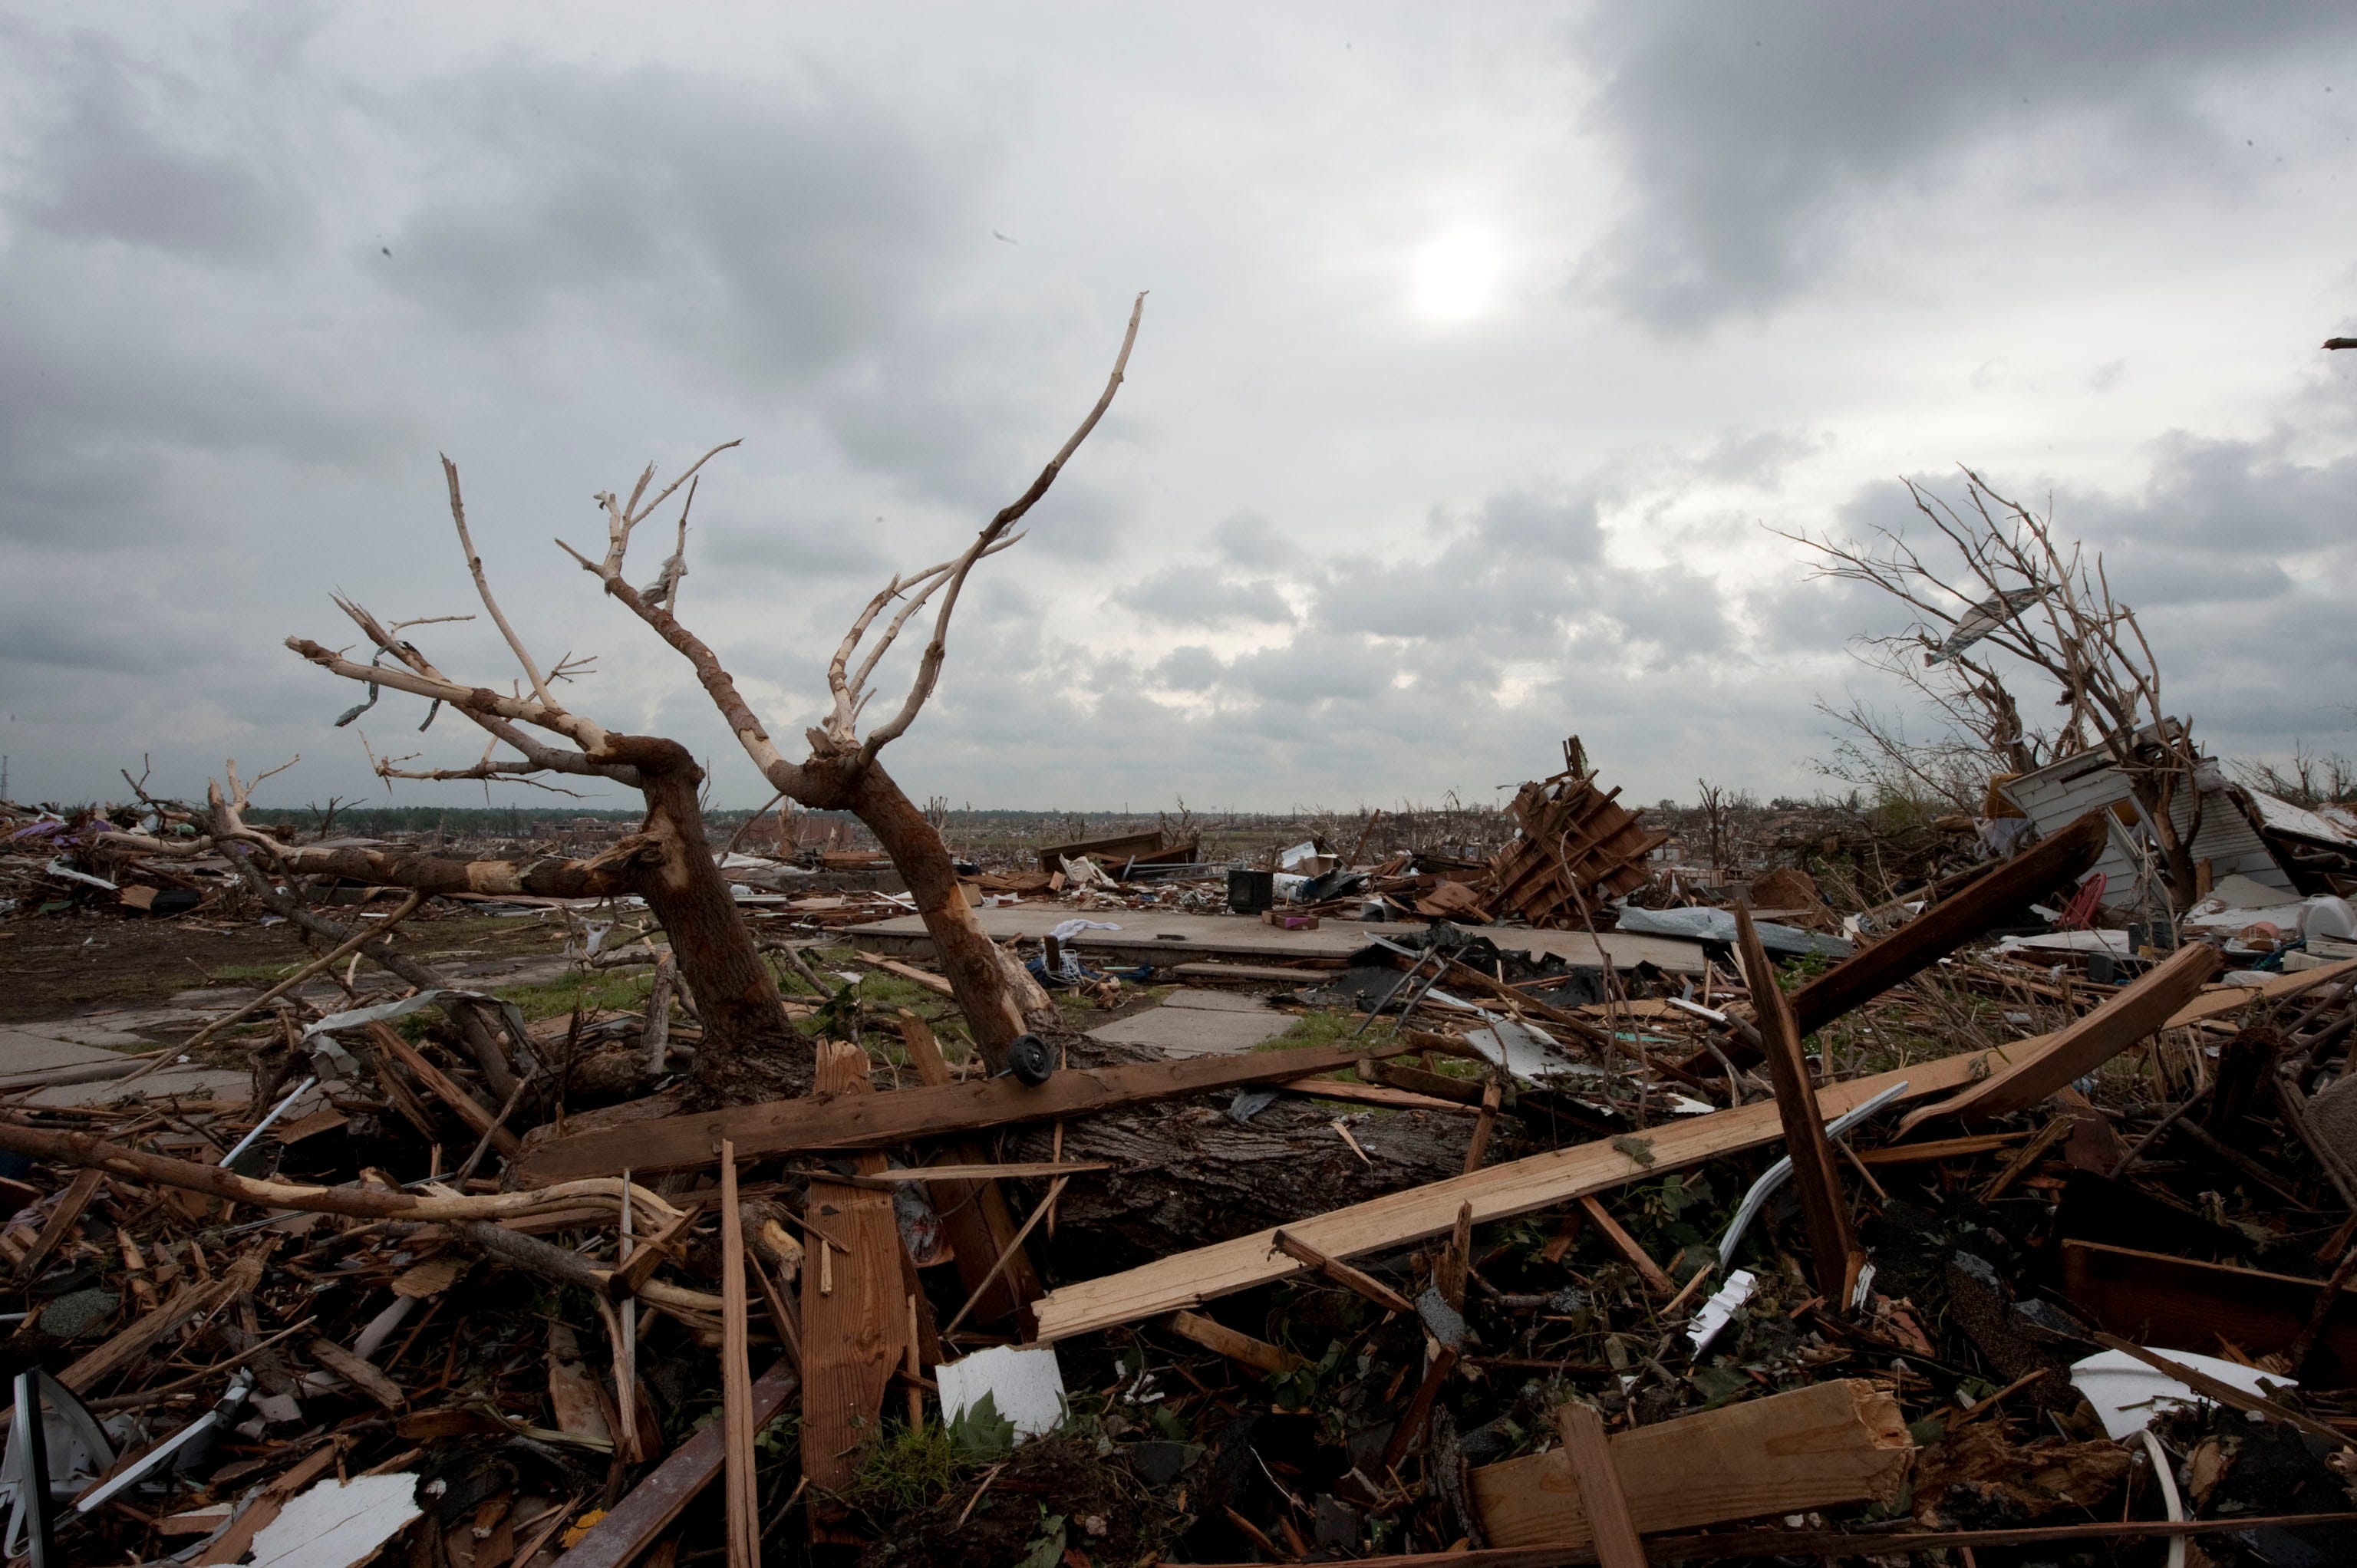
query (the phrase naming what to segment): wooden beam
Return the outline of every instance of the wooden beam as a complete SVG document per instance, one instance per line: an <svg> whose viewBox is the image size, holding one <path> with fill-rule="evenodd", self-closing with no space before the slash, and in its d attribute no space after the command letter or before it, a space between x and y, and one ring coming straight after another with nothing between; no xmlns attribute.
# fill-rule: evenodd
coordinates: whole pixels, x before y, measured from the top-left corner
<svg viewBox="0 0 2357 1568"><path fill-rule="evenodd" d="M1914 1447L1894 1398L1862 1380L1833 1380L1792 1391L1631 1430L1607 1440L1634 1528L1646 1533L1896 1496L1913 1456ZM1474 1468L1468 1481L1491 1545L1587 1543L1596 1539L1571 1454L1561 1449Z"/></svg>
<svg viewBox="0 0 2357 1568"><path fill-rule="evenodd" d="M1017 1251L985 1291L982 1287L996 1259L1008 1254L1017 1227L1003 1192L995 1180L944 1176L931 1179L928 1191L952 1250L962 1289L969 1298L981 1292L975 1309L979 1322L997 1323L1024 1312L1044 1289L1028 1252ZM897 1021L906 1049L922 1084L933 1088L948 1087L956 1081L928 1022L909 1009L900 1009ZM970 1166L987 1161L988 1152L979 1142L966 1141L952 1144L952 1157Z"/></svg>
<svg viewBox="0 0 2357 1568"><path fill-rule="evenodd" d="M2219 972L2222 961L2217 949L2193 942L2088 1014L2056 1034L2021 1042L1996 1054L2003 1067L1993 1066L1990 1076L1951 1098L1912 1112L1900 1124L1901 1136L1927 1122L1948 1117L1976 1123L2029 1108L2171 1023L2176 1014Z"/></svg>
<svg viewBox="0 0 2357 1568"><path fill-rule="evenodd" d="M891 1375L903 1360L906 1323L900 1240L889 1193L814 1177L808 1189L807 1208L814 1252L802 1270L803 1411L800 1445L804 1477L812 1487L839 1493L852 1478L878 1428L881 1405ZM821 1042L813 1092L845 1102L889 1098L869 1090L865 1052L843 1042ZM870 1152L855 1157L862 1175L883 1169L884 1155ZM813 1530L823 1530L823 1509L812 1509Z"/></svg>
<svg viewBox="0 0 2357 1568"><path fill-rule="evenodd" d="M719 1155L722 1257L723 1338L722 1356L723 1420L727 1434L724 1468L725 1509L727 1568L758 1568L760 1552L751 1383L748 1361L748 1308L744 1251L734 1147L724 1141Z"/></svg>
<svg viewBox="0 0 2357 1568"><path fill-rule="evenodd" d="M1736 912L1739 957L1792 1168L1792 1180L1803 1211L1815 1285L1835 1312L1846 1311L1853 1280L1862 1261L1819 1104L1802 1051L1801 1035L1747 905L1738 903Z"/></svg>
<svg viewBox="0 0 2357 1568"><path fill-rule="evenodd" d="M1794 993L1790 1001L1797 1030L1804 1037L1958 949L2062 883L2081 879L2101 855L2108 835L2108 812L2091 812L1976 879L1889 936L1860 950Z"/></svg>
<svg viewBox="0 0 2357 1568"><path fill-rule="evenodd" d="M1231 1328L1205 1316L1183 1310L1171 1315L1165 1324L1171 1331L1221 1355L1260 1372L1273 1374L1292 1370L1306 1364L1304 1358L1274 1344Z"/></svg>
<svg viewBox="0 0 2357 1568"><path fill-rule="evenodd" d="M1591 1194L1582 1196L1578 1201L1584 1213L1630 1264L1636 1269L1646 1289L1657 1297L1667 1298L1676 1294L1677 1286L1672 1279L1619 1223L1597 1197Z"/></svg>
<svg viewBox="0 0 2357 1568"><path fill-rule="evenodd" d="M1318 1074L1353 1066L1373 1055L1395 1055L1418 1047L1404 1040L1364 1050L1341 1047L1284 1049L1099 1068L1068 1067L1039 1086L1028 1086L1010 1077L933 1085L874 1094L814 1093L807 1097L642 1122L556 1138L527 1153L515 1167L525 1185L538 1186L633 1169L642 1175L709 1165L721 1138L730 1139L746 1160L802 1150L875 1148L1013 1124L1050 1121L1157 1101Z"/></svg>
<svg viewBox="0 0 2357 1568"><path fill-rule="evenodd" d="M1680 1119L1655 1129L1540 1154L1297 1220L1282 1227L1287 1235L1340 1259L1395 1248L1451 1230L1460 1206L1470 1201L1474 1224L1484 1224L1557 1205L1724 1155L1769 1144L1783 1135L1777 1107L1763 1101L1731 1110ZM1302 1265L1283 1254L1272 1254L1275 1230L1264 1230L1167 1257L1125 1272L1058 1287L1036 1304L1040 1340L1049 1341L1164 1314L1286 1277ZM1988 1067L1989 1053L1968 1052L1827 1087L1817 1097L1825 1114L1839 1114L1883 1090L1904 1084L1901 1100L1926 1097L1967 1083Z"/></svg>
<svg viewBox="0 0 2357 1568"><path fill-rule="evenodd" d="M555 1568L628 1568L722 1470L726 1445L726 1422L708 1422L664 1460L595 1524L583 1538L559 1558ZM756 1432L770 1422L799 1387L791 1361L781 1359L753 1383L748 1409Z"/></svg>
<svg viewBox="0 0 2357 1568"><path fill-rule="evenodd" d="M1601 1416L1594 1407L1575 1399L1557 1406L1555 1413L1566 1463L1591 1534L1599 1568L1645 1568L1647 1559L1619 1473Z"/></svg>

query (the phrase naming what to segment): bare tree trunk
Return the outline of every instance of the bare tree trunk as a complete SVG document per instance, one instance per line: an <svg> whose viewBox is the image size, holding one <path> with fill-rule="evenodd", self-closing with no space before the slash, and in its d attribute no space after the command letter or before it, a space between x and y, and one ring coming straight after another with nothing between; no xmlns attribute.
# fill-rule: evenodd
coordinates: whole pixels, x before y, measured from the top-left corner
<svg viewBox="0 0 2357 1568"><path fill-rule="evenodd" d="M1005 1068L1008 1045L1025 1031L1025 1022L994 946L965 899L950 854L936 828L877 760L859 767L854 757L814 758L808 769L826 785L802 797L805 805L850 810L874 833L905 883L977 1045L993 1071Z"/></svg>
<svg viewBox="0 0 2357 1568"><path fill-rule="evenodd" d="M615 737L614 752L637 769L648 812L638 835L645 843L625 872L630 891L644 898L663 929L681 980L693 996L704 1028L694 1075L706 1092L785 1079L806 1085L812 1070L812 1044L787 1022L776 980L747 929L706 838L697 798L703 771L679 743L657 737Z"/></svg>

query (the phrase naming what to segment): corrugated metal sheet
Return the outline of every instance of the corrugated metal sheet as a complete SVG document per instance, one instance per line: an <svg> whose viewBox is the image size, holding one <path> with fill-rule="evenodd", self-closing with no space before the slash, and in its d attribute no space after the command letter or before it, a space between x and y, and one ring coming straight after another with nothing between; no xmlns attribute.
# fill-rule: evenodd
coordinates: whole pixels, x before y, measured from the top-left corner
<svg viewBox="0 0 2357 1568"><path fill-rule="evenodd" d="M2357 836L2340 822L2319 812L2308 811L2281 799L2261 791L2252 790L2247 792L2265 827L2271 832L2313 840L2342 849L2357 849Z"/></svg>
<svg viewBox="0 0 2357 1568"><path fill-rule="evenodd" d="M2012 780L2000 788L2029 816L2041 836L2056 832L2088 811L2105 809L2132 800L2127 781L2105 757L2081 754ZM2293 886L2227 786L2203 792L2201 825L2191 847L2196 860L2210 860L2213 879L2239 874L2295 897ZM2115 813L2112 833L2093 870L2106 876L2104 904L2124 908L2138 902L2141 857L2136 854L2130 827ZM2191 800L2180 798L2170 810L2174 824L2181 833L2192 821Z"/></svg>

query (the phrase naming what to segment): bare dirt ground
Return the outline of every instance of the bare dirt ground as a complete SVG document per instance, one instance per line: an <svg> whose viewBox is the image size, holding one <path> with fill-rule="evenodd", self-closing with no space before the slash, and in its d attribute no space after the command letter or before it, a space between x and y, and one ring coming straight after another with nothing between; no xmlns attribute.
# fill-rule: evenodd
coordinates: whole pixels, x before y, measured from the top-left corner
<svg viewBox="0 0 2357 1568"><path fill-rule="evenodd" d="M76 1017L91 1010L159 1003L199 987L262 987L313 955L293 926L245 924L223 929L126 914L80 912L12 920L0 927L0 1025ZM554 954L564 946L562 927L533 919L451 917L412 922L396 939L400 950L424 961L511 959Z"/></svg>

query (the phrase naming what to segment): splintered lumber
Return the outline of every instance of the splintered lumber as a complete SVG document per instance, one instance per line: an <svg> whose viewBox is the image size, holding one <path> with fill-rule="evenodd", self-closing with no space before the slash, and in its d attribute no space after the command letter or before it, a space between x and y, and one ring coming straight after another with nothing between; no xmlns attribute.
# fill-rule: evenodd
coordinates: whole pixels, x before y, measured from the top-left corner
<svg viewBox="0 0 2357 1568"><path fill-rule="evenodd" d="M2100 857L2108 833L2107 812L2090 812L1975 880L1891 934L1861 950L1796 991L1789 1000L1797 1028L1804 1037L1949 954L2061 884L2082 878Z"/></svg>
<svg viewBox="0 0 2357 1568"><path fill-rule="evenodd" d="M1292 1370L1305 1364L1303 1358L1281 1347L1229 1327L1207 1316L1184 1310L1171 1315L1166 1325L1174 1333L1262 1373L1275 1374Z"/></svg>
<svg viewBox="0 0 2357 1568"><path fill-rule="evenodd" d="M1998 1054L1989 1077L1949 1099L1913 1112L1900 1123L1901 1135L1928 1121L1950 1117L1969 1122L1983 1122L2037 1104L2164 1026L2218 972L2222 961L2219 950L2193 942L2073 1024L2051 1035L2020 1042Z"/></svg>
<svg viewBox="0 0 2357 1568"><path fill-rule="evenodd" d="M1582 1515L1587 1521L1600 1568L1643 1568L1648 1561L1620 1479L1602 1418L1594 1407L1576 1400L1558 1405L1556 1414L1566 1466L1579 1498Z"/></svg>
<svg viewBox="0 0 2357 1568"><path fill-rule="evenodd" d="M945 1176L930 1179L928 1191L953 1252L962 1288L968 1296L978 1296L975 1311L983 1323L998 1322L1021 1311L1040 1294L1043 1288L1028 1252L1009 1247L1017 1227L1004 1195L995 1179L972 1179ZM935 1088L952 1086L955 1080L929 1024L910 1009L899 1009L896 1019L909 1057L922 1084ZM952 1146L953 1158L969 1166L984 1165L989 1155L980 1142L962 1142ZM998 1258L1008 1260L986 1290L982 1288Z"/></svg>
<svg viewBox="0 0 2357 1568"><path fill-rule="evenodd" d="M1862 1258L1841 1191L1839 1174L1801 1046L1801 1035L1747 906L1736 909L1740 960L1747 985L1754 1000L1755 1022L1786 1138L1794 1189L1802 1208L1811 1252L1812 1273L1819 1293L1838 1308L1846 1306Z"/></svg>
<svg viewBox="0 0 2357 1568"><path fill-rule="evenodd" d="M1275 1050L1099 1068L1067 1067L1036 1088L1010 1077L911 1088L879 1093L814 1092L808 1097L647 1121L557 1138L528 1152L514 1168L524 1184L537 1186L630 1169L647 1174L708 1165L724 1137L748 1160L802 1150L875 1148L1024 1122L1044 1122L1234 1087L1311 1076L1418 1047L1402 1040L1369 1049L1326 1047Z"/></svg>
<svg viewBox="0 0 2357 1568"><path fill-rule="evenodd" d="M727 1444L726 1422L708 1422L658 1466L558 1560L558 1568L623 1568L634 1562L722 1470ZM770 1422L795 1391L799 1381L790 1362L782 1359L752 1384L749 1410L756 1433Z"/></svg>
<svg viewBox="0 0 2357 1568"><path fill-rule="evenodd" d="M262 1276L263 1263L259 1254L250 1253L239 1258L218 1278L208 1283L183 1284L172 1296L72 1363L57 1377L59 1381L76 1393L83 1393L145 1355L166 1337L193 1317L210 1313L237 1296L252 1291Z"/></svg>
<svg viewBox="0 0 2357 1568"><path fill-rule="evenodd" d="M59 1243L77 1228L104 1177L103 1173L91 1168L79 1172L59 1198L17 1269L19 1280L28 1283L38 1276L43 1264Z"/></svg>
<svg viewBox="0 0 2357 1568"><path fill-rule="evenodd" d="M802 1270L802 1314L803 1397L801 1450L804 1477L813 1487L840 1492L856 1474L870 1440L877 1434L882 1402L891 1375L903 1360L907 1323L899 1236L890 1193L816 1177L810 1182L807 1203L812 1248L819 1253ZM814 1091L853 1101L878 1096L868 1087L865 1052L842 1042L820 1043ZM854 1161L861 1174L874 1175L886 1165L882 1154L862 1153Z"/></svg>
<svg viewBox="0 0 2357 1568"><path fill-rule="evenodd" d="M1777 1106L1763 1101L1732 1110L1680 1119L1656 1129L1525 1157L1284 1224L1286 1236L1337 1258L1363 1255L1450 1232L1462 1205L1471 1204L1473 1223L1483 1224L1556 1205L1723 1155L1765 1145L1783 1135ZM1049 1341L1197 1305L1207 1300L1287 1277L1303 1265L1274 1249L1275 1227L1173 1255L1122 1273L1061 1286L1035 1303L1040 1341ZM1828 1087L1817 1096L1822 1112L1835 1116L1888 1089L1905 1084L1901 1099L1921 1098L1966 1084L1988 1067L1989 1052L1967 1052Z"/></svg>
<svg viewBox="0 0 2357 1568"><path fill-rule="evenodd" d="M1896 1496L1915 1451L1895 1399L1863 1380L1836 1380L1611 1435L1606 1442L1635 1529L1645 1533ZM1468 1479L1489 1541L1495 1546L1587 1542L1595 1539L1572 1454L1561 1449L1473 1468Z"/></svg>
<svg viewBox="0 0 2357 1568"><path fill-rule="evenodd" d="M404 1038L379 1021L366 1026L372 1040L408 1069L433 1093L453 1110L479 1137L488 1136L504 1157L512 1161L522 1154L522 1144L517 1135L500 1123L463 1089L434 1065Z"/></svg>
<svg viewBox="0 0 2357 1568"><path fill-rule="evenodd" d="M1493 916L1520 915L1535 927L1561 923L1603 898L1633 891L1648 879L1644 858L1669 835L1643 827L1641 813L1618 804L1620 789L1598 789L1576 737L1565 744L1566 770L1548 779L1524 783L1504 812L1521 832L1491 862L1492 888L1485 906Z"/></svg>

